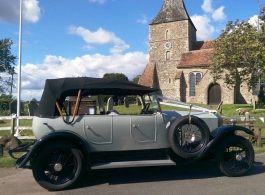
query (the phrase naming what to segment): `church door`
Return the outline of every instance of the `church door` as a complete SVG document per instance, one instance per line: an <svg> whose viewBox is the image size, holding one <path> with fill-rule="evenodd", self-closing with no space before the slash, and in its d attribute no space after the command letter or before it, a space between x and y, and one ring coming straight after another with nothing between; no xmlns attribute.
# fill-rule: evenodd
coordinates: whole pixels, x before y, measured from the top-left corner
<svg viewBox="0 0 265 195"><path fill-rule="evenodd" d="M221 101L221 89L220 85L216 84L212 84L212 86L211 84L208 90L208 105L218 105Z"/></svg>

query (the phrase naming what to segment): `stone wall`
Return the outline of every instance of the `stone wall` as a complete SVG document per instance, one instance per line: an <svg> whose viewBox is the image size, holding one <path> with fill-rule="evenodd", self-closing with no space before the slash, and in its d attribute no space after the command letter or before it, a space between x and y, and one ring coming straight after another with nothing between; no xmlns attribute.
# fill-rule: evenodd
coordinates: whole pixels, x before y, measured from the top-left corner
<svg viewBox="0 0 265 195"><path fill-rule="evenodd" d="M188 52L192 44L189 36L194 35L194 31L190 25L188 19L183 21L179 21L175 22L165 23L154 25L150 25L150 44L149 42L150 48L149 52L150 58L149 62L155 62L159 81L159 85L163 95L170 98L174 98L179 97L179 86L176 86L175 79L176 74L177 70L177 64L179 63L180 57L183 52ZM170 60L166 60L166 53L168 50L170 53ZM166 39L166 31L169 31L168 35L168 39ZM169 47L165 47L168 42L170 45Z"/></svg>
<svg viewBox="0 0 265 195"><path fill-rule="evenodd" d="M211 84L213 84L213 78L208 69L204 67L204 68L182 69L177 70L179 71L183 71L184 78L184 82L183 84L179 84L179 80L180 79L176 80L176 86L180 86L186 89L186 97L182 97L187 99L186 100L185 102L193 103L197 103L208 104L208 91ZM218 80L216 83L220 85L221 89L221 99L225 105L226 104L245 103L251 104L257 99L257 95L252 95L252 92L248 90L248 88L247 83L242 83L240 87L241 88L236 89L228 87L223 80ZM196 86L196 96L191 97L189 94L190 87L189 80L189 74L192 72L198 72L202 73L202 78Z"/></svg>

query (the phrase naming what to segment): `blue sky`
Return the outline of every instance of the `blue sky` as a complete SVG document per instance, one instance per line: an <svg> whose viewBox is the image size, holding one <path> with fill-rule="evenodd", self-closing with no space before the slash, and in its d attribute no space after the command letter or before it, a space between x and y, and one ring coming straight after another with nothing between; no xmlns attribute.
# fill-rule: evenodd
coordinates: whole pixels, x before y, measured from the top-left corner
<svg viewBox="0 0 265 195"><path fill-rule="evenodd" d="M149 50L148 44L149 38L149 24L159 12L163 4L164 0L23 0L22 60L22 71L21 100L30 100L34 98L39 99L44 86L45 79L64 77L80 76L101 77L106 73L124 73L130 80L142 73L149 58L148 54ZM197 40L210 40L218 37L229 20L246 20L250 19L255 22L256 16L259 11L257 0L184 0L188 12L197 29ZM11 38L13 42L12 54L18 57L19 8L19 0L0 0L0 39ZM265 1L260 0L260 3L264 5ZM17 79L15 76L15 84L17 84ZM6 77L3 73L1 76Z"/></svg>

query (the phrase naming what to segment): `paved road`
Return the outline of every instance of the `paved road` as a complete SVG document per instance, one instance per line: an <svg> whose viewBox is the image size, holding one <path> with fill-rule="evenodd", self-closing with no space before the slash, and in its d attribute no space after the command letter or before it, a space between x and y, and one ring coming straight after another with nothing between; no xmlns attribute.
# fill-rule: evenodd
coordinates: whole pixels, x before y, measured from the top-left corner
<svg viewBox="0 0 265 195"><path fill-rule="evenodd" d="M224 176L218 172L213 162L204 162L198 163L192 166L172 167L152 167L123 169L107 170L101 170L93 171L91 175L80 182L80 184L74 189L58 192L49 192L38 185L35 181L30 170L17 169L11 168L8 169L0 168L0 195L28 195L32 194L37 195L83 195L81 194L105 195L163 195L234 195L238 194L243 195L265 195L265 186L263 182L265 181L265 154L262 155L257 155L255 161L254 165L248 175L236 178L231 178Z"/></svg>

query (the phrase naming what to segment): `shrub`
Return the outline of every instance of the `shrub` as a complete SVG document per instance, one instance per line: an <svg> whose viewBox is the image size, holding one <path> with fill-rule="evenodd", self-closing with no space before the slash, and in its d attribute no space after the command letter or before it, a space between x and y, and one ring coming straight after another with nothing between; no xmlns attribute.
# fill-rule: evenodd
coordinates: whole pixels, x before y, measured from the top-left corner
<svg viewBox="0 0 265 195"><path fill-rule="evenodd" d="M258 101L256 107L257 108L265 108L265 96L263 86L261 86L260 89L258 96Z"/></svg>

